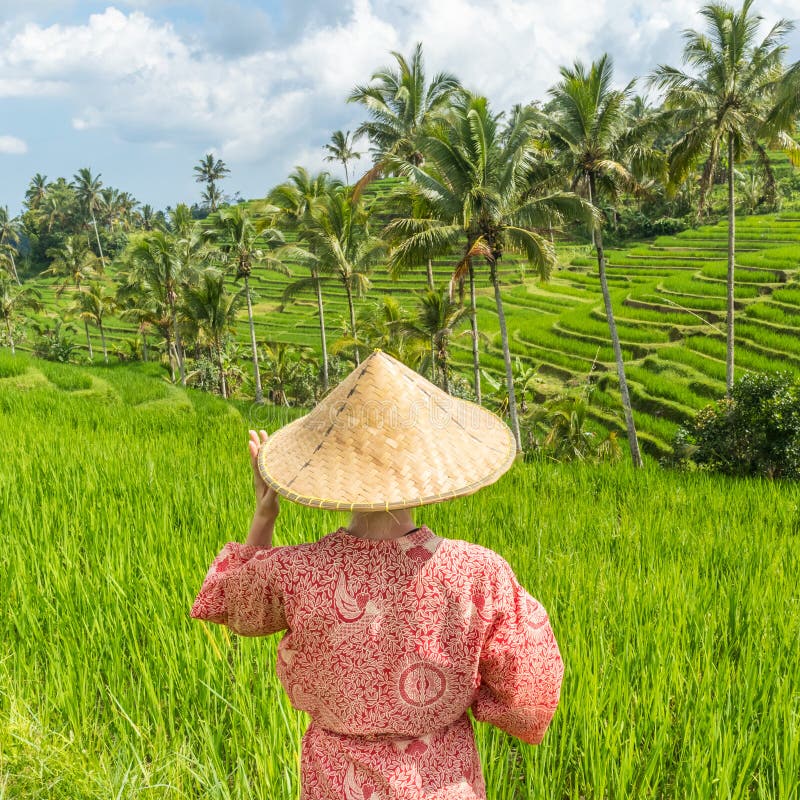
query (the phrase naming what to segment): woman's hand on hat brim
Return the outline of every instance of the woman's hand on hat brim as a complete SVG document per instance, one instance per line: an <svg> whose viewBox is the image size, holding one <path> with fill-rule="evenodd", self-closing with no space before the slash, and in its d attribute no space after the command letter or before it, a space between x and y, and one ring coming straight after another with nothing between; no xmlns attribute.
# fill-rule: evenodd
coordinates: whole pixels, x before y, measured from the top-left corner
<svg viewBox="0 0 800 800"><path fill-rule="evenodd" d="M250 458L254 476L254 488L256 500L257 514L268 518L275 518L279 512L279 505L278 496L274 489L265 482L259 471L257 460L260 446L267 441L268 434L262 429L258 433L254 430L249 430L249 444Z"/></svg>

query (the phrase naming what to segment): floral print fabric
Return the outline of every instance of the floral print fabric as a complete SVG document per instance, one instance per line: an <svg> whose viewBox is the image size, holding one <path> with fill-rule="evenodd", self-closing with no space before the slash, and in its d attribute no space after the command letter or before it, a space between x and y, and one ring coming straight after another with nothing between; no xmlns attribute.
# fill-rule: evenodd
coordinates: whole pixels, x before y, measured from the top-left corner
<svg viewBox="0 0 800 800"><path fill-rule="evenodd" d="M487 797L467 709L479 720L489 722L529 743L540 743L558 704L564 666L544 607L520 585L507 562L491 550L463 541L443 539L424 526L403 537L387 540L361 539L341 528L314 543L266 548L227 543L212 563L191 611L192 617L224 624L240 635L257 636L286 631L278 647L277 673L294 707L309 714L312 721L303 739L301 757L302 800L463 800Z"/></svg>

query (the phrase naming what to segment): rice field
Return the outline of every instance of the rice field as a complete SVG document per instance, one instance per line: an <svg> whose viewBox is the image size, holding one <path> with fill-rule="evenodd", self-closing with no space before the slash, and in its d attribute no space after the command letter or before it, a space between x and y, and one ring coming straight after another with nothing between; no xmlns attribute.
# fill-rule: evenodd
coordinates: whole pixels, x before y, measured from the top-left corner
<svg viewBox="0 0 800 800"><path fill-rule="evenodd" d="M252 511L252 485L246 445L248 427L276 428L294 412L232 403L164 383L156 367L80 367L45 364L0 351L0 563L0 797L57 800L125 798L194 798L296 800L299 790L299 744L307 719L290 707L274 674L276 639L239 639L220 627L189 620L188 611L212 557L227 540L244 540ZM491 800L644 798L792 800L800 796L800 583L800 488L777 483L739 482L702 474L675 474L659 470L541 464L518 464L498 483L475 496L420 510L417 519L442 534L491 546L510 561L523 583L549 610L566 665L561 705L541 747L523 745L494 729L477 724L477 737ZM346 519L284 503L275 533L277 544L314 540ZM670 366L649 358L634 377L655 394ZM672 423L648 416L654 429Z"/></svg>
<svg viewBox="0 0 800 800"><path fill-rule="evenodd" d="M724 395L724 332L726 308L726 264L727 222L723 222L608 250L608 272L613 304L630 379L635 410L651 435L643 438L643 447L656 457L667 450L671 442L659 420L676 418L675 400L683 393L682 409L696 409L699 403L687 381L692 380L716 389L716 394L703 393L703 399ZM513 355L551 377L541 391L547 396L584 381L593 369L610 375L609 397L617 399L600 422L614 428L621 414L616 376L593 250L574 243L559 243L560 265L546 284L527 274L512 256L501 260L500 275ZM800 217L789 213L737 217L736 293L737 335L737 370L800 369L797 341L800 330ZM315 303L309 295L284 306L281 298L287 277L255 269L252 278L256 334L259 341L280 341L320 349ZM478 270L479 329L487 336L481 344L481 367L501 381L504 369L494 298L485 275ZM425 287L424 268L392 281L382 268L375 269L369 296L356 302L362 306L384 293L396 295L407 310L415 306L414 292ZM346 311L344 292L331 284L325 290L325 309L330 344L344 330ZM470 337L457 335L452 341L453 364L468 383L472 381ZM116 318L108 325L107 336L112 352L136 335L132 325ZM663 375L658 383L649 378L643 361L662 360L667 367L680 362L694 370L689 378L678 371ZM236 334L246 375L251 373L246 312L242 312ZM449 278L452 263L445 258L434 261L435 280L442 286ZM50 314L57 310L53 281L40 281ZM375 182L372 192L379 194L390 191L394 178ZM100 351L98 330L90 328L96 360ZM75 339L86 350L82 329ZM23 352L31 347L30 339L20 345Z"/></svg>

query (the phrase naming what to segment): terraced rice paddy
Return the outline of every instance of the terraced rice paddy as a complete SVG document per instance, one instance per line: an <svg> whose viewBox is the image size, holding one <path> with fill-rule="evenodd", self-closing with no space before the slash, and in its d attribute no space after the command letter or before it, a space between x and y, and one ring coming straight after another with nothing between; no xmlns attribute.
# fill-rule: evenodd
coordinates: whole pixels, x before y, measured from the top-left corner
<svg viewBox="0 0 800 800"><path fill-rule="evenodd" d="M725 252L728 225L722 223L608 251L610 284L644 448L654 456L665 452L675 427L711 398L724 394ZM596 261L589 248L563 247L560 267L546 285L524 274L515 259L505 259L500 268L513 354L526 363L537 367L541 380L535 385L539 400L563 390L564 385L584 382L591 371L608 374L603 408L599 401L591 411L597 424L621 428L615 371L597 277ZM800 218L795 214L741 217L737 221L737 371L770 369L800 370L800 277ZM286 276L256 270L253 279L257 339L306 345L320 350L315 301L311 295L282 306ZM504 369L493 297L485 275L479 275L479 327L490 338L481 345L483 368L500 378ZM394 282L382 269L375 269L370 295L358 301L359 306L387 293L399 296L409 310L414 305L413 292L425 286L424 267ZM332 283L325 290L325 310L331 341L343 333L347 307L343 290ZM454 364L469 380L472 350L468 336L456 336L452 344ZM133 326L114 319L107 328L111 349L136 335ZM435 279L444 285L453 264L445 258L434 263ZM246 354L249 341L244 311L236 335ZM52 284L42 283L49 308L57 307ZM391 180L378 182L374 191L379 195L391 188ZM94 347L99 353L99 334L92 330Z"/></svg>
<svg viewBox="0 0 800 800"><path fill-rule="evenodd" d="M106 800L113 798L296 800L299 790L298 747L307 719L290 707L274 673L276 638L235 638L221 627L189 620L188 610L213 555L229 540L244 540L253 510L252 484L246 448L247 428L281 425L292 411L233 403L164 383L156 365L77 368L0 354L0 598L0 798L32 800ZM441 534L490 546L509 560L523 583L549 610L566 666L561 705L541 747L526 746L483 724L475 728L491 800L645 798L795 800L800 794L800 588L800 489L789 485L609 466L517 464L501 481L477 495L422 509L416 518ZM682 409L693 402L683 387L700 397L716 385L703 368L708 355L671 343L639 359L631 374L642 395ZM283 503L275 544L313 540L346 518ZM665 416L651 416L653 435L668 436ZM668 378L673 370L686 378L677 389Z"/></svg>

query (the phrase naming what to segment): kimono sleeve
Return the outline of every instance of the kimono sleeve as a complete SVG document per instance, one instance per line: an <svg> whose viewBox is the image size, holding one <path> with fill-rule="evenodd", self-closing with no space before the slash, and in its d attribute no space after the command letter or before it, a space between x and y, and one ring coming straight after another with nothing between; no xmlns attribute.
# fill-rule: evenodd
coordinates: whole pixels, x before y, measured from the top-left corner
<svg viewBox="0 0 800 800"><path fill-rule="evenodd" d="M518 583L510 566L502 560L491 590L494 615L483 644L479 665L480 683L471 709L476 720L487 722L530 744L540 744L559 703L564 666L545 608Z"/></svg>
<svg viewBox="0 0 800 800"><path fill-rule="evenodd" d="M283 547L262 548L229 541L223 548L212 563L191 609L191 617L226 625L234 632L246 636L257 636L270 634L287 628L284 607L284 599L280 578Z"/></svg>

